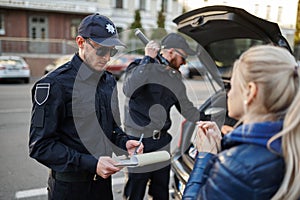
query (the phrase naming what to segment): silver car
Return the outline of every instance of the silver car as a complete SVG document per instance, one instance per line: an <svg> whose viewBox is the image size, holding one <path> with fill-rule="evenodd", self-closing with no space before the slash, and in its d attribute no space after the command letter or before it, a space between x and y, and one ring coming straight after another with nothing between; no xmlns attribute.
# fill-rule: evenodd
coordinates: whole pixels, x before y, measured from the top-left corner
<svg viewBox="0 0 300 200"><path fill-rule="evenodd" d="M30 69L28 65L24 59L22 57L18 56L0 56L0 80L17 79L23 80L25 83L29 83L30 79Z"/></svg>

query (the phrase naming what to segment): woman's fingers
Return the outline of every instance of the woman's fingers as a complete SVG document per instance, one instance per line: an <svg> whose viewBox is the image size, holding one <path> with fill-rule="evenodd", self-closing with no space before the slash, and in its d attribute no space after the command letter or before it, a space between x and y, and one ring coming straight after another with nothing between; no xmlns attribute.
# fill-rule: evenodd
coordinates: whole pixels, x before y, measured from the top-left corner
<svg viewBox="0 0 300 200"><path fill-rule="evenodd" d="M196 141L197 148L199 152L208 152L216 154L220 149L221 138L222 139L221 133L216 123L215 122L207 121L199 121L201 122L197 122L198 126L197 136Z"/></svg>

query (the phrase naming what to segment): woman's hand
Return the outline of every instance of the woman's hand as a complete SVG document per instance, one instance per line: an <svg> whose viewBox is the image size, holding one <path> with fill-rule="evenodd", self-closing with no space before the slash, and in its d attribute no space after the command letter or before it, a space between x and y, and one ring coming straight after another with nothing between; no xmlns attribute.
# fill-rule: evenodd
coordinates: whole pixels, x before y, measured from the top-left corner
<svg viewBox="0 0 300 200"><path fill-rule="evenodd" d="M198 127L198 129L195 142L195 145L199 153L200 152L207 152L211 153L216 154L220 151L221 147L221 140L222 138L221 133L216 123L215 122L207 121L199 121L198 123L197 121Z"/></svg>
<svg viewBox="0 0 300 200"><path fill-rule="evenodd" d="M231 126L227 125L223 125L221 129L221 131L224 135L230 133L232 131L233 131L234 128Z"/></svg>

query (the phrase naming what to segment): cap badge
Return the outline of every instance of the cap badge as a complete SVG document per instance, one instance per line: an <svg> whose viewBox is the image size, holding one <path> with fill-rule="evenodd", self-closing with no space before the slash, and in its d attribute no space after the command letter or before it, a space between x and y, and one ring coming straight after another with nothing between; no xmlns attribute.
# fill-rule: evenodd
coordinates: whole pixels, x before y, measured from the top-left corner
<svg viewBox="0 0 300 200"><path fill-rule="evenodd" d="M106 28L108 32L114 34L115 32L115 28L110 24L106 24Z"/></svg>

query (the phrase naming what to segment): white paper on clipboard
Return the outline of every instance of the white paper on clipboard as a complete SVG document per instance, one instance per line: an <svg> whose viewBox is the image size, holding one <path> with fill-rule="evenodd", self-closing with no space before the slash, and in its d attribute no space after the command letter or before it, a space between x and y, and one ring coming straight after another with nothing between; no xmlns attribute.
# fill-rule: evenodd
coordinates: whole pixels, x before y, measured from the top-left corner
<svg viewBox="0 0 300 200"><path fill-rule="evenodd" d="M166 151L155 151L157 152L153 152L135 155L131 156L131 158L129 159L119 159L117 164L114 166L127 167L134 167L147 165L161 162L168 161L170 158L170 154Z"/></svg>

